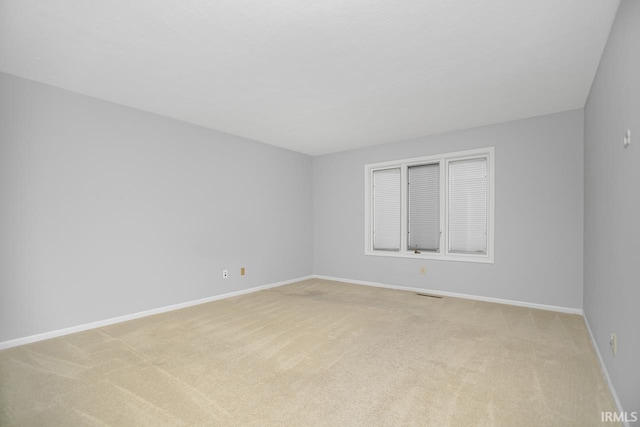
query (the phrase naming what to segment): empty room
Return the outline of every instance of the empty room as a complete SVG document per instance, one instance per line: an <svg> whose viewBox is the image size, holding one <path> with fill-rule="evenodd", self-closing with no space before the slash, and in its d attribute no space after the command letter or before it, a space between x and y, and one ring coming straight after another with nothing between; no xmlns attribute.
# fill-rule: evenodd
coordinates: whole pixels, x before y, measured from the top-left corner
<svg viewBox="0 0 640 427"><path fill-rule="evenodd" d="M640 154L640 0L490 0L362 1L0 0L0 426L640 426Z"/></svg>

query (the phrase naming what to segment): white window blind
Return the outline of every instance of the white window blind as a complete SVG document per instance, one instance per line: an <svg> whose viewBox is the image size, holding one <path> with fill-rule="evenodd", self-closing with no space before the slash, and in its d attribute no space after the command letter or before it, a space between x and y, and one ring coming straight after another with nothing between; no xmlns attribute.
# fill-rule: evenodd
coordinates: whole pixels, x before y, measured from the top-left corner
<svg viewBox="0 0 640 427"><path fill-rule="evenodd" d="M373 249L378 250L399 251L401 238L401 197L400 193L401 185L401 177L400 168L377 170L373 172Z"/></svg>
<svg viewBox="0 0 640 427"><path fill-rule="evenodd" d="M407 242L408 250L429 251L439 251L440 245L440 168L438 163L408 167L408 238Z"/></svg>
<svg viewBox="0 0 640 427"><path fill-rule="evenodd" d="M476 254L481 253L486 254L487 248L487 158L477 158L449 162L449 252Z"/></svg>

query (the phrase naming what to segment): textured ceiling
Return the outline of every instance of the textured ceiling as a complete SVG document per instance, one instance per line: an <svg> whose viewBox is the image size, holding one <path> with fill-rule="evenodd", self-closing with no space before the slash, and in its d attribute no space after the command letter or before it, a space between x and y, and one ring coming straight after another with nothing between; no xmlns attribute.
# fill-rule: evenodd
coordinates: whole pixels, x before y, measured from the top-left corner
<svg viewBox="0 0 640 427"><path fill-rule="evenodd" d="M343 150L583 107L619 2L610 0L438 0L191 0L0 0L0 71L233 134L313 155Z"/></svg>

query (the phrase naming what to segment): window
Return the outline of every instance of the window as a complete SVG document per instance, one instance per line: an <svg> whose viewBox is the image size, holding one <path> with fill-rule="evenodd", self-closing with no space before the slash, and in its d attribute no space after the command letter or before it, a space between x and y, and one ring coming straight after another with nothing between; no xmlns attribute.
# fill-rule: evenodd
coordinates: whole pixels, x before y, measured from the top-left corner
<svg viewBox="0 0 640 427"><path fill-rule="evenodd" d="M396 251L400 250L401 218L401 205L400 190L401 192L400 168L373 170L373 186L374 190L373 203L373 250L379 250Z"/></svg>
<svg viewBox="0 0 640 427"><path fill-rule="evenodd" d="M407 234L408 248L417 251L428 251L439 252L440 248L440 177L440 167L437 163L408 167L408 230Z"/></svg>
<svg viewBox="0 0 640 427"><path fill-rule="evenodd" d="M365 167L365 208L366 214L365 229L365 254L374 255L493 263L493 209L494 203L493 190L494 148L483 149L367 165Z"/></svg>

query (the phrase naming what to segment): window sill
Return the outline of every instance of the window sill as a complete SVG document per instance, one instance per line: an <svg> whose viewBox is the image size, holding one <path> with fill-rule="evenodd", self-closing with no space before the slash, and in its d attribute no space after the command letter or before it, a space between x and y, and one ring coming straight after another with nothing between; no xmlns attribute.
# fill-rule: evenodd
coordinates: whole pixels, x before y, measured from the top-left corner
<svg viewBox="0 0 640 427"><path fill-rule="evenodd" d="M475 255L442 254L428 253L421 253L417 254L412 251L401 252L389 251L376 251L369 250L365 251L365 256L376 256L400 258L419 259L424 259L446 261L466 262L492 264L494 263L493 257L488 255L481 256Z"/></svg>

